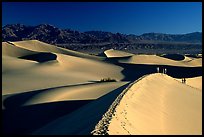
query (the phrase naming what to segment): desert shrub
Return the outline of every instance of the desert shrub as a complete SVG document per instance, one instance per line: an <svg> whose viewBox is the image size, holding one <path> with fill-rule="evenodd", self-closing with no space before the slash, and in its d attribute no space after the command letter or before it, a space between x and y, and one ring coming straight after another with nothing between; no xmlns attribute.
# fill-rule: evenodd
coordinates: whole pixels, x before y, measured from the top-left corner
<svg viewBox="0 0 204 137"><path fill-rule="evenodd" d="M108 78L104 78L99 81L101 82L116 82L116 80L114 79Z"/></svg>

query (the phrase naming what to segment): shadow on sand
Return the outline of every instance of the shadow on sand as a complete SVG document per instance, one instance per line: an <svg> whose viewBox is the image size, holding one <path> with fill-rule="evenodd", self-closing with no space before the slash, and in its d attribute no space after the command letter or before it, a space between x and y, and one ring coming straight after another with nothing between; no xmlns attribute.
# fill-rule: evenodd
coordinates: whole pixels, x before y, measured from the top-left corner
<svg viewBox="0 0 204 137"><path fill-rule="evenodd" d="M9 109L13 109L21 107L22 105L34 96L41 93L46 92L49 90L56 89L58 89L68 87L75 87L79 86L88 85L95 84L96 82L94 83L85 83L74 85L68 85L56 87L49 88L37 90L29 91L23 93L19 93L9 96L8 94L8 96L5 100L1 99L3 100L3 104L4 108Z"/></svg>
<svg viewBox="0 0 204 137"><path fill-rule="evenodd" d="M168 75L175 78L189 78L193 77L202 76L202 67L180 67L176 66L160 65L152 65L134 64L121 64L119 65L125 69L121 71L125 76L124 81L133 81L144 75L153 73L157 73L157 67L161 68L160 69L160 73L162 73L163 69L166 68L167 70L167 75Z"/></svg>
<svg viewBox="0 0 204 137"><path fill-rule="evenodd" d="M8 135L17 135L30 134L36 130L42 127L52 121L60 117L71 114L76 111L77 111L76 117L75 121L68 123L66 130L68 130L69 125L75 127L77 122L81 124L78 124L84 126L86 131L80 130L87 134L90 133L89 131L93 130L94 127L101 118L103 114L107 111L109 107L115 99L122 91L128 84L127 84L117 89L112 91L96 100L83 100L67 101L53 102L26 106L22 106L25 102L37 94L44 91L46 89L29 92L13 95L5 99L3 103L5 108L2 110L3 114L3 134ZM81 123L81 118L91 115L93 116L87 118L89 122L84 125ZM84 112L82 108L87 106L91 106L89 113L88 111ZM75 134L81 133L78 130ZM74 131L70 131L72 135ZM92 102L96 102L93 104L92 106ZM79 84L82 85L87 85L85 84ZM48 132L51 133L50 129ZM92 84L94 83L89 83Z"/></svg>
<svg viewBox="0 0 204 137"><path fill-rule="evenodd" d="M167 54L160 56L162 57L174 60L179 61L184 60L186 58L182 55L178 54Z"/></svg>
<svg viewBox="0 0 204 137"><path fill-rule="evenodd" d="M57 57L58 56L52 53L43 52L45 53L40 53L29 55L24 56L20 57L19 58L23 59L36 61L40 63L41 63L49 61L56 60Z"/></svg>
<svg viewBox="0 0 204 137"><path fill-rule="evenodd" d="M17 94L9 96L4 100L3 101L3 105L5 109L2 110L3 114L3 130L4 134L24 134L29 133L38 128L59 117L69 113L92 101L94 100L83 100L67 101L53 102L34 105L26 106L22 106L23 104L34 96L45 91L52 89L77 86L78 85L69 85L67 86L54 87L52 88L39 90L22 93ZM87 83L83 84L77 84L80 85L84 85L93 84L95 83Z"/></svg>
<svg viewBox="0 0 204 137"><path fill-rule="evenodd" d="M88 103L92 101L93 100L78 100L74 101L67 101L53 102L40 104L34 105L26 106L15 108L7 108L3 110L2 109L3 115L3 134L11 135L13 134L17 135L28 134L37 129L45 125L51 121L57 118L70 113ZM17 101L13 100L11 101L15 102Z"/></svg>
<svg viewBox="0 0 204 137"><path fill-rule="evenodd" d="M162 65L155 65L139 64L135 64L119 63L118 60L128 58L130 57L118 57L116 58L108 58L104 61L111 63L112 63L119 66L125 68L122 70L122 74L125 76L123 80L122 78L122 81L134 81L139 78L143 76L144 75L148 74L157 73L157 67L161 68L160 69L160 73L162 73L163 69L166 68L167 70L167 75L168 75L175 78L189 78L193 77L202 76L202 67L182 67L178 66Z"/></svg>
<svg viewBox="0 0 204 137"><path fill-rule="evenodd" d="M99 98L98 99L91 102L86 105L82 106L81 108L77 110L54 121L45 127L40 129L40 130L35 131L33 134L38 135L87 135L91 133L91 132L95 127L95 126L102 117L104 113L105 113L116 98L129 84L128 82L127 84L118 88Z"/></svg>

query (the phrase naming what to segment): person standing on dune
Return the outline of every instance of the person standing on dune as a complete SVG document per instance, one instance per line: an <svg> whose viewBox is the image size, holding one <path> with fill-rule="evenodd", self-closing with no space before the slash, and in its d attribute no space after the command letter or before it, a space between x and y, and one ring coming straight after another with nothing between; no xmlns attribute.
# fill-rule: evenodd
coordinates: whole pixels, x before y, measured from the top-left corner
<svg viewBox="0 0 204 137"><path fill-rule="evenodd" d="M186 83L186 79L184 78L183 82Z"/></svg>
<svg viewBox="0 0 204 137"><path fill-rule="evenodd" d="M165 75L167 73L167 69L165 67L164 72Z"/></svg>
<svg viewBox="0 0 204 137"><path fill-rule="evenodd" d="M159 67L157 67L157 73L159 73Z"/></svg>
<svg viewBox="0 0 204 137"><path fill-rule="evenodd" d="M165 73L164 68L163 67L162 72L164 75Z"/></svg>

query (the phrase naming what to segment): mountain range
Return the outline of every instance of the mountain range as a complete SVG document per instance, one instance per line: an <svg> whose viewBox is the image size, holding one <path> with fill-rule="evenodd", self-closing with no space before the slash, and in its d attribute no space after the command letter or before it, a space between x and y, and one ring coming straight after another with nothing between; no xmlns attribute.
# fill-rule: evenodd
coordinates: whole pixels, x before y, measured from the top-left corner
<svg viewBox="0 0 204 137"><path fill-rule="evenodd" d="M9 24L2 27L2 41L14 41L29 40L36 39L47 43L54 44L87 44L114 43L123 43L127 44L148 43L160 43L164 42L171 43L183 43L202 44L202 32L196 32L184 34L174 34L152 33L145 33L141 35L127 34L116 33L101 31L91 31L81 32L69 29L61 29L49 24L42 24L35 26L29 26L21 24Z"/></svg>

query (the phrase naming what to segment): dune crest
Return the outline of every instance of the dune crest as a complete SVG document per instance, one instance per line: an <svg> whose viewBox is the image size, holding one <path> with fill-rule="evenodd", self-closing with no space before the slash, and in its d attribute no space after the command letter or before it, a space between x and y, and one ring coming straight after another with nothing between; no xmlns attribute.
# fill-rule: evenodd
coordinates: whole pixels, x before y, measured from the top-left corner
<svg viewBox="0 0 204 137"><path fill-rule="evenodd" d="M127 57L135 55L134 54L122 51L118 50L111 49L104 51L104 53L108 58L119 57Z"/></svg>
<svg viewBox="0 0 204 137"><path fill-rule="evenodd" d="M128 134L177 134L202 134L202 94L199 90L179 82L172 78L166 75L158 74L153 74L144 78L132 86L126 93L117 107L113 117L108 128L108 134Z"/></svg>
<svg viewBox="0 0 204 137"><path fill-rule="evenodd" d="M184 60L178 61L162 57L161 57L154 55L134 55L129 58L119 59L120 64L121 63L134 64L148 64L165 65L175 66L192 67L198 67L202 66L202 58L195 59L191 60Z"/></svg>
<svg viewBox="0 0 204 137"><path fill-rule="evenodd" d="M59 47L49 44L36 40L27 40L25 41L21 41L13 42L11 43L19 47L34 51L47 52L59 53L73 56L86 58L93 59L102 60L105 58L96 56L83 53L78 52L76 51L70 50L63 48Z"/></svg>

